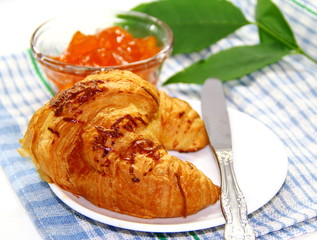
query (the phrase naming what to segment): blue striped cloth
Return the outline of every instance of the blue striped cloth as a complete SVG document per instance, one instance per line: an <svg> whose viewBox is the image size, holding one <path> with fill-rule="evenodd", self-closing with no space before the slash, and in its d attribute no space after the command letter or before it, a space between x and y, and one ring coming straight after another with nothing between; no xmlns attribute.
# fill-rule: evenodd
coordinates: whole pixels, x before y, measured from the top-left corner
<svg viewBox="0 0 317 240"><path fill-rule="evenodd" d="M250 221L259 239L287 239L317 230L317 77L317 65L311 62L302 56L294 55L286 57L278 63L268 66L243 78L225 83L225 90L229 106L252 116L266 125L279 137L285 146L289 162L289 171L285 182L278 194L268 203L250 215ZM176 238L183 239L222 239L223 231L223 226L216 227L204 230L180 233L150 233L127 230L106 225L87 218L71 209L60 201L52 192L46 183L41 180L31 162L19 156L16 150L19 146L18 139L21 138L34 111L51 98L51 93L43 82L34 63L26 50L0 57L0 163L22 203L29 213L42 237L46 239L168 239ZM279 0L278 4L288 19L299 43L304 49L317 59L317 45L314 41L317 37L317 16L314 4L306 0ZM210 48L198 53L176 56L167 60L163 67L160 81L164 80L176 72L196 61L218 51L233 46L251 44L258 42L255 27L249 26L241 29L229 37L219 42ZM174 84L167 87L161 87L171 95L182 97L199 98L201 86L195 85ZM253 18L254 1L236 0L235 3L242 9L249 19Z"/></svg>

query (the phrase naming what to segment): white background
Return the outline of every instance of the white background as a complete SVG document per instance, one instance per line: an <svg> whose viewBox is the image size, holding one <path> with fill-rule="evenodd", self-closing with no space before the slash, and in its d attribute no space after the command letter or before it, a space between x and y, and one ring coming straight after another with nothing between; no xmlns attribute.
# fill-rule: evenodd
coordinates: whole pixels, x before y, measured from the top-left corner
<svg viewBox="0 0 317 240"><path fill-rule="evenodd" d="M29 47L30 36L38 25L50 18L61 13L73 11L77 9L87 9L87 11L93 11L94 8L103 8L127 10L142 2L150 1L148 0L90 0L86 1L74 0L56 0L52 1L42 0L0 0L0 55L7 55L11 53L19 52ZM36 240L41 239L38 233L25 210L18 199L1 167L0 168L0 187L1 191L0 202L0 240L20 240L29 239ZM317 233L304 236L297 238L303 240L310 240L317 239Z"/></svg>

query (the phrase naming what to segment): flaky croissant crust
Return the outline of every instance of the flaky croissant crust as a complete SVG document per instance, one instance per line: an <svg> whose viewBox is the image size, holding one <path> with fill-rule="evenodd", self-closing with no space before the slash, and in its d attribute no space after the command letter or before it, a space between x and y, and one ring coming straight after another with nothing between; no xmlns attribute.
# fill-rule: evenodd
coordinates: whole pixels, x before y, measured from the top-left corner
<svg viewBox="0 0 317 240"><path fill-rule="evenodd" d="M43 179L48 182L54 183L66 190L84 197L96 205L117 212L144 218L171 217L186 216L192 214L205 207L216 202L219 197L219 188L191 163L182 161L169 154L167 150L172 149L180 151L194 151L206 146L208 140L203 123L196 112L186 102L167 96L164 92L160 92L152 85L131 72L117 70L90 76L73 87L60 93L36 112L33 116L24 137L21 141L20 153L24 156L32 159Z"/></svg>

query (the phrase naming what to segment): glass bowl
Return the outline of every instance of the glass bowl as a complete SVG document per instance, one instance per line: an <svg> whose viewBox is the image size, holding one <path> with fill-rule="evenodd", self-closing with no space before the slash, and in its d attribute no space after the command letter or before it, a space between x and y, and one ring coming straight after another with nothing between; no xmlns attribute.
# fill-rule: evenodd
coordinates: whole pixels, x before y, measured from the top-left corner
<svg viewBox="0 0 317 240"><path fill-rule="evenodd" d="M43 71L48 79L56 85L55 91L63 90L70 87L75 83L81 80L91 74L112 69L119 69L131 71L155 85L158 79L162 64L167 57L172 53L173 34L170 28L163 22L151 16L142 13L129 11L114 11L98 10L90 13L86 13L81 12L59 16L45 22L36 29L31 38L31 50L35 58L41 66ZM74 65L55 60L54 57L60 56L67 48L75 32L80 31L84 34L94 35L99 31L112 26L119 26L131 33L136 38L143 38L147 36L154 36L156 39L161 50L155 55L149 58L142 60L121 65L111 66L102 66L98 67Z"/></svg>

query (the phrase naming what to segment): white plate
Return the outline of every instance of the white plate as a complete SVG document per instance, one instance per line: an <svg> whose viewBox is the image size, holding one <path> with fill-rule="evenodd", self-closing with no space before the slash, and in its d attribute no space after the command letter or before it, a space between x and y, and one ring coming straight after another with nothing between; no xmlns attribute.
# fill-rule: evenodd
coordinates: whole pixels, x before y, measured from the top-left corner
<svg viewBox="0 0 317 240"><path fill-rule="evenodd" d="M288 165L288 160L282 143L272 131L256 120L247 115L229 108L229 114L231 125L234 156L234 164L235 170L240 187L244 193L248 206L248 212L251 213L258 209L268 202L279 190L284 182L287 173ZM106 210L95 206L85 199L74 195L57 187L56 185L52 184L50 186L53 191L64 203L78 212L90 218L103 223L126 229L149 232L179 232L205 229L223 224L224 220L220 207L219 201L214 205L208 207L193 215L183 218L142 219ZM210 146L194 153L187 153L169 152L181 159L192 162L212 180L215 184L220 185L220 177L217 163L212 156ZM195 109L200 109L200 104L190 102Z"/></svg>

